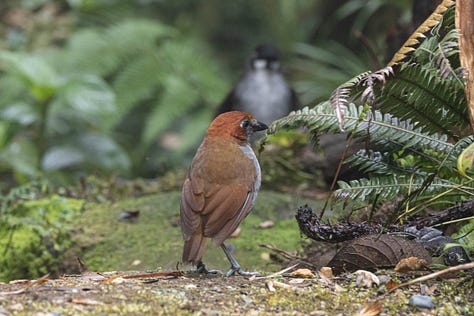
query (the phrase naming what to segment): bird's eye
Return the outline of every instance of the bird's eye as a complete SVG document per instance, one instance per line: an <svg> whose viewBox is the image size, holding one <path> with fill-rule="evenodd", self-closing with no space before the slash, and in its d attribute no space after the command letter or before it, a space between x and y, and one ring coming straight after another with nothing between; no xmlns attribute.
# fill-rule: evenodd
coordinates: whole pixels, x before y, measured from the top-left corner
<svg viewBox="0 0 474 316"><path fill-rule="evenodd" d="M240 126L245 129L247 129L248 128L250 124L250 120L246 119L245 119L241 122Z"/></svg>

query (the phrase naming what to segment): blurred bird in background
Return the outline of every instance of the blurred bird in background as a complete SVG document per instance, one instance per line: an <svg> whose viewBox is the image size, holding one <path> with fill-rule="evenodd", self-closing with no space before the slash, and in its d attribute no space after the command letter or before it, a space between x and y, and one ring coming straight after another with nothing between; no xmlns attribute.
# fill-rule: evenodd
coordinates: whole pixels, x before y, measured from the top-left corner
<svg viewBox="0 0 474 316"><path fill-rule="evenodd" d="M230 91L225 99L218 108L217 115L225 112L234 110L247 112L251 113L268 124L277 119L284 117L290 112L299 108L298 100L294 91L287 82L284 76L280 70L280 55L278 50L274 47L270 45L259 45L255 50L254 54L251 58L247 70L242 76L235 87Z"/></svg>
<svg viewBox="0 0 474 316"><path fill-rule="evenodd" d="M224 242L235 230L249 213L254 205L261 182L261 173L258 161L252 149L249 144L250 138L254 132L265 130L268 126L256 120L250 113L236 111L230 111L217 116L211 123L205 136L192 161L190 169L183 186L181 199L180 220L184 242L182 259L184 263L191 263L196 266L199 272L208 272L201 260L209 238L213 239L214 243L222 248L231 264L231 268L227 273L228 277L236 272L242 275L252 275L256 273L243 271L229 249Z"/></svg>

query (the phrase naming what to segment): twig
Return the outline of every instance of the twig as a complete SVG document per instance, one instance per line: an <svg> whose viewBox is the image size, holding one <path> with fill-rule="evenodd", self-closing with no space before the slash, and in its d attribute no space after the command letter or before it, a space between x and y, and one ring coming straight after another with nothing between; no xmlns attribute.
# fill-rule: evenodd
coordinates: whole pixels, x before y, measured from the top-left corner
<svg viewBox="0 0 474 316"><path fill-rule="evenodd" d="M0 292L0 296L16 295L21 294L26 292L31 288L35 286L40 285L48 281L49 274L47 274L42 277L36 280L29 281L25 287L21 289L14 291L10 291Z"/></svg>
<svg viewBox="0 0 474 316"><path fill-rule="evenodd" d="M474 261L469 263L455 266L447 268L443 270L439 271L420 277L401 284L394 288L389 292L391 292L399 288L406 286L411 285L415 283L426 281L440 276L449 273L457 271L464 270L473 269L474 267Z"/></svg>
<svg viewBox="0 0 474 316"><path fill-rule="evenodd" d="M249 279L249 281L263 279L276 277L277 276L283 274L288 271L292 269L293 269L299 265L299 263L298 263L279 271L267 276L258 277L254 276Z"/></svg>

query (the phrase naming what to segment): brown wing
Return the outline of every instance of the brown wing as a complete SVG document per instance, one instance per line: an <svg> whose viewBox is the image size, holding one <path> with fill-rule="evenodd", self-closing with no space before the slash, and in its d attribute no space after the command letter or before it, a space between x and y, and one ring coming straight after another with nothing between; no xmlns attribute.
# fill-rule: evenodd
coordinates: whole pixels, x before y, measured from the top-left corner
<svg viewBox="0 0 474 316"><path fill-rule="evenodd" d="M204 220L203 222L204 236L212 237L215 244L219 245L232 234L232 233L249 213L252 207L253 202L254 192L249 190L248 186L240 185L229 185L227 186L223 186L211 196L206 199L206 210L203 215Z"/></svg>
<svg viewBox="0 0 474 316"><path fill-rule="evenodd" d="M200 182L199 178L197 179L187 179L184 184L181 205L181 223L183 235L185 240L189 240L200 229L203 236L213 238L217 245L221 243L235 230L251 209L253 200L254 192L250 191L247 185L214 185L215 190L207 190L211 193L204 195L203 186L194 183Z"/></svg>
<svg viewBox="0 0 474 316"><path fill-rule="evenodd" d="M185 241L189 240L193 234L197 231L201 224L201 219L200 212L203 210L204 206L205 199L203 191L203 184L198 181L191 181L188 177L184 183L182 191L181 202L181 208L180 215L181 225L183 237Z"/></svg>

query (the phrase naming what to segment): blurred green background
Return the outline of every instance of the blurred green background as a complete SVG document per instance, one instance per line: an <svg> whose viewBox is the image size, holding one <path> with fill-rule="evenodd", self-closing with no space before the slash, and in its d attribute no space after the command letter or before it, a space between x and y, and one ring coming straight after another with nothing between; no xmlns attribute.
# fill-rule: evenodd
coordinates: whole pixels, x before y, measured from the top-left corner
<svg viewBox="0 0 474 316"><path fill-rule="evenodd" d="M365 70L379 69L412 31L414 18L424 14L421 9L413 11L413 1L363 0L342 1L302 0L268 0L208 1L188 0L163 1L159 0L3 0L0 5L0 176L2 189L41 177L58 184L67 184L84 175L154 178L174 169L187 166L217 107L240 76L255 45L269 42L281 49L283 69L304 105L315 105L317 101L325 100L337 85Z"/></svg>

